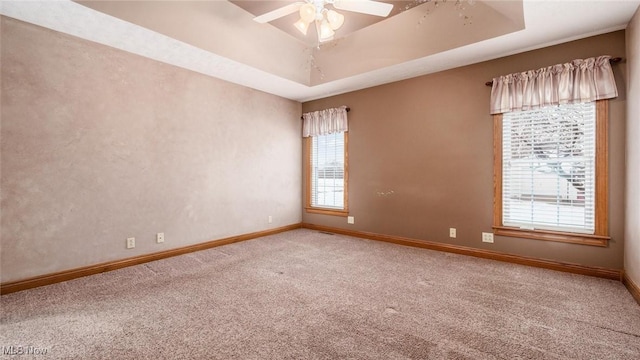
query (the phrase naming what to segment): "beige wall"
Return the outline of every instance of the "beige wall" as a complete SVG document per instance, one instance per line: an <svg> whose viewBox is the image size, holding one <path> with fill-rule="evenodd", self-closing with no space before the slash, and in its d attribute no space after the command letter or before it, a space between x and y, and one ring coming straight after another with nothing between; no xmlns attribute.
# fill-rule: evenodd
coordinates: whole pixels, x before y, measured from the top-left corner
<svg viewBox="0 0 640 360"><path fill-rule="evenodd" d="M625 248L624 265L625 271L635 284L640 285L640 8L635 14L626 30L627 42L627 64L629 74L627 84L628 97L635 100L627 102L627 122L626 163L627 167L626 184L626 205Z"/></svg>
<svg viewBox="0 0 640 360"><path fill-rule="evenodd" d="M301 195L300 103L273 96L15 20L1 17L1 191L1 281L6 282L102 262L120 259L300 222ZM126 237L136 237L137 246L134 250L125 250ZM165 244L155 244L156 232L165 232ZM268 224L268 215L273 216L273 224Z"/></svg>
<svg viewBox="0 0 640 360"><path fill-rule="evenodd" d="M576 59L601 55L625 56L625 39L624 30L603 35L416 78L309 102L303 104L303 112L342 105L350 105L349 168L349 213L355 217L355 225L348 225L344 217L303 213L303 222L467 246L541 258L618 269L623 267L624 211L624 152L626 97L625 91L626 67L624 63L613 66L620 95L610 103L610 234L612 239L608 248L524 239L496 237L494 244L481 243L481 232L491 232L493 201L493 127L489 109L490 88L484 83L499 75L543 67ZM457 239L448 238L450 227L457 228Z"/></svg>

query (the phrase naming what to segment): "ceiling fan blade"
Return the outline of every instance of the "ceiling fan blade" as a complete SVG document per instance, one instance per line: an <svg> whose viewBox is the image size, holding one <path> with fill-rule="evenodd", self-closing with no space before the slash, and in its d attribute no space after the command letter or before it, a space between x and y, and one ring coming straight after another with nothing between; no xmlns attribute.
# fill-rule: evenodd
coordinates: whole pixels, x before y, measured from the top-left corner
<svg viewBox="0 0 640 360"><path fill-rule="evenodd" d="M259 23L266 23L299 11L300 7L306 3L304 2L296 2L266 13L256 17L253 20Z"/></svg>
<svg viewBox="0 0 640 360"><path fill-rule="evenodd" d="M376 1L366 0L337 0L332 4L336 9L355 12L378 16L384 17L388 16L393 8L393 4L385 3Z"/></svg>

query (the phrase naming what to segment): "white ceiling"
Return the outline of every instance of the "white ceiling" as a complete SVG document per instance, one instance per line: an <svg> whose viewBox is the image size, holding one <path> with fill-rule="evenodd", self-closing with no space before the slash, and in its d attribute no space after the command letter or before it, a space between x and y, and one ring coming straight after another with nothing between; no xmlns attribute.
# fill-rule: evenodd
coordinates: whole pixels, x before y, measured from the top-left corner
<svg viewBox="0 0 640 360"><path fill-rule="evenodd" d="M85 39L252 88L302 102L479 62L577 39L617 30L624 29L640 4L640 0L597 0L581 1L559 0L523 0L524 29L394 64L385 64L372 70L309 85L311 82L297 79L295 74L285 75L266 66L249 66L260 54L271 49L261 49L259 44L254 45L255 49L241 49L248 54L240 54L237 45L229 52L205 50L203 46L199 46L150 30L153 26L144 27L67 0L53 1L9 1L1 0L0 7L1 14ZM216 10L212 21L218 21L244 35L265 37L277 45L273 56L290 51L307 52L305 44L289 43L291 36L270 25L259 27L251 22L253 15L226 1L211 3ZM278 62L285 63L292 60L281 56ZM447 36L447 32L438 32L434 36ZM430 16L434 17L439 14L434 11Z"/></svg>

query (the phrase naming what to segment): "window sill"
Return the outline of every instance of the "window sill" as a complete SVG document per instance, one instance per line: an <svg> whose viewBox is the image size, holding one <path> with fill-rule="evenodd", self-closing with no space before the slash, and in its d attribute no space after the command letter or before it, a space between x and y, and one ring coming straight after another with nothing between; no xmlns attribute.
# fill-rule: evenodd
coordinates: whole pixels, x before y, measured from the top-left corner
<svg viewBox="0 0 640 360"><path fill-rule="evenodd" d="M494 226L494 235L540 240L561 242L579 244L603 247L607 247L610 237L606 236L563 232L543 230L531 230L500 226Z"/></svg>
<svg viewBox="0 0 640 360"><path fill-rule="evenodd" d="M323 208L305 207L306 212L311 213L327 215L336 216L347 217L348 215L348 210L338 210Z"/></svg>

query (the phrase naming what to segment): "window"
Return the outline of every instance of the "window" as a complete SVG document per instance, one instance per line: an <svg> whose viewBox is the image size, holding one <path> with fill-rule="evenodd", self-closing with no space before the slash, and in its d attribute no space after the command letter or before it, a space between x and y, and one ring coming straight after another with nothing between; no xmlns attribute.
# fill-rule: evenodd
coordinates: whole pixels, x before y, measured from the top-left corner
<svg viewBox="0 0 640 360"><path fill-rule="evenodd" d="M307 211L332 215L347 216L348 211L347 202L348 187L347 183L348 177L347 146L348 132L339 132L331 134L314 136L306 138L307 143L308 157L306 162L307 178Z"/></svg>
<svg viewBox="0 0 640 360"><path fill-rule="evenodd" d="M606 246L608 238L607 215L608 211L607 184L608 169L607 160L607 123L608 103L606 99L595 102L549 106L530 110L509 112L494 116L494 163L495 178L494 229L498 235Z"/></svg>

